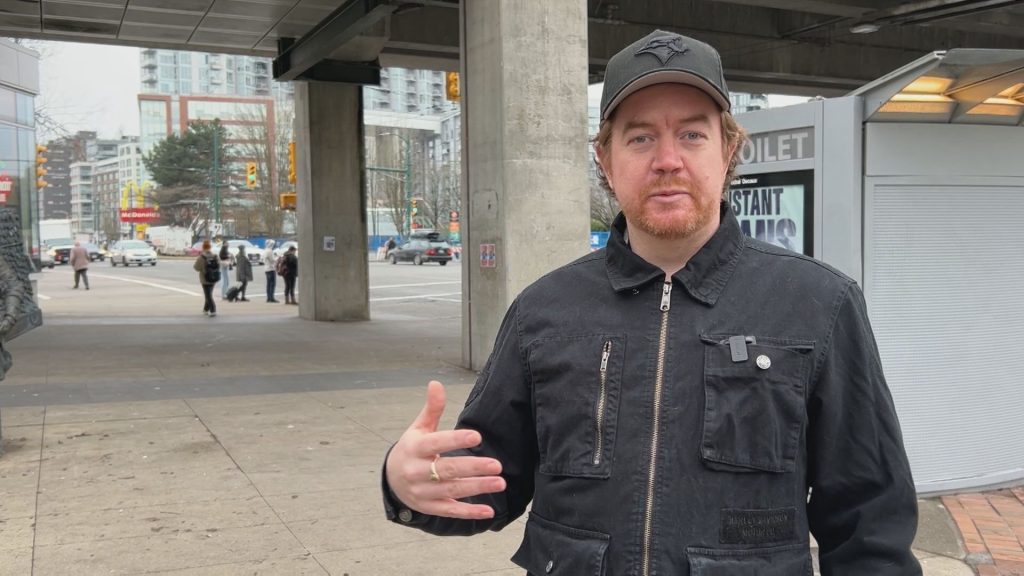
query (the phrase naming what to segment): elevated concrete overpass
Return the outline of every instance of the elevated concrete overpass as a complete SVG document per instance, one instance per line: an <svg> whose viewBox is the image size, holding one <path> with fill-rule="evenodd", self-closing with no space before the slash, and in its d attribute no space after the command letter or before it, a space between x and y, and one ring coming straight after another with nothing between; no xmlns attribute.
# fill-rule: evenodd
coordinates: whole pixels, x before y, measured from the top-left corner
<svg viewBox="0 0 1024 576"><path fill-rule="evenodd" d="M731 89L826 96L848 92L931 51L956 47L1024 48L1024 7L1012 0L913 0L897 4L881 0L654 0L647 2L597 0L71 0L1 0L0 34L17 37L272 56L276 79L296 81L296 132L299 152L298 213L303 256L300 286L300 315L311 320L368 320L367 263L363 249L326 250L324 237L333 236L338 247L362 247L366 237L361 85L379 83L380 67L395 66L458 70L463 74L463 208L466 261L464 265L464 364L478 369L484 363L504 310L520 290L543 273L586 252L589 225L586 136L586 85L601 78L605 61L622 47L655 28L677 31L711 43L721 51ZM479 244L497 245L497 268L483 268L471 257Z"/></svg>

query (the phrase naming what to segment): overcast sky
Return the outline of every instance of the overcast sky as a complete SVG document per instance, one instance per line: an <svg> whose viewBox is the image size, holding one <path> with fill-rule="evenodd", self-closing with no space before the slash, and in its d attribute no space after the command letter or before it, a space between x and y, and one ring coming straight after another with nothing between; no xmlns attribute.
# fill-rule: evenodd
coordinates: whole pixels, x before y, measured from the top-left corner
<svg viewBox="0 0 1024 576"><path fill-rule="evenodd" d="M137 48L58 42L35 42L32 47L40 51L41 93L36 102L37 106L63 125L69 131L94 130L103 138L117 138L123 135L139 135L137 95L139 91L139 52ZM788 96L769 96L771 106L782 106L807 100ZM601 85L592 85L588 91L588 99L597 104L600 100ZM56 135L46 134L42 139L47 140Z"/></svg>
<svg viewBox="0 0 1024 576"><path fill-rule="evenodd" d="M138 53L138 48L59 42L39 42L31 46L40 51L40 94L36 101L37 108L47 113L72 133L78 130L94 130L103 138L116 138L122 135L139 135L137 95L140 87ZM55 135L46 135L46 140Z"/></svg>

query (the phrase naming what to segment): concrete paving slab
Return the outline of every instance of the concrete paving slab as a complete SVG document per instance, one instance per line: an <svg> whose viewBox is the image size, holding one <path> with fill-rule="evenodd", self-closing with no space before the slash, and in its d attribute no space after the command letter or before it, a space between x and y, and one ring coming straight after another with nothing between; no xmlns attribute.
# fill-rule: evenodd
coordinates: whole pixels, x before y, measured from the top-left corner
<svg viewBox="0 0 1024 576"><path fill-rule="evenodd" d="M7 438L10 435L15 436L19 433L13 428L24 426L42 425L43 421L43 417L46 409L41 406L13 407L5 407L0 404L0 420L2 420L3 430L3 438Z"/></svg>
<svg viewBox="0 0 1024 576"><path fill-rule="evenodd" d="M379 486L365 486L359 487L325 490L310 492L264 495L266 502L284 522L288 523L300 521L376 514L383 517L384 511Z"/></svg>
<svg viewBox="0 0 1024 576"><path fill-rule="evenodd" d="M116 402L100 404L70 405L56 405L48 406L46 410L46 425L51 425L112 420L120 420L195 416L187 404L180 400L154 401L137 402Z"/></svg>
<svg viewBox="0 0 1024 576"><path fill-rule="evenodd" d="M159 574L165 576L251 576L255 575L264 576L329 576L328 572L320 565L311 554L306 555L224 564L218 564L195 568L154 572L145 572L144 574Z"/></svg>
<svg viewBox="0 0 1024 576"><path fill-rule="evenodd" d="M417 530L412 530L386 521L384 514L378 514L353 515L287 523L288 527L304 546L313 553L329 552L368 548L374 548L385 542L395 546L408 542L424 541L435 537Z"/></svg>
<svg viewBox="0 0 1024 576"><path fill-rule="evenodd" d="M33 550L31 546L24 548L5 550L0 555L2 562L0 562L0 576L24 576L27 574L33 574L32 565Z"/></svg>
<svg viewBox="0 0 1024 576"><path fill-rule="evenodd" d="M508 560L518 548L522 534L521 526L513 525L499 533L483 533L470 538L450 538L432 537L426 540L393 544L384 542L377 546L341 551L317 553L316 557L332 575L367 576L395 575L444 576L476 574L512 570L520 576L524 573Z"/></svg>
<svg viewBox="0 0 1024 576"><path fill-rule="evenodd" d="M961 561L955 559L938 556L931 556L919 559L921 564L924 576L974 576L974 571L966 564Z"/></svg>
<svg viewBox="0 0 1024 576"><path fill-rule="evenodd" d="M157 505L69 512L41 516L38 521L36 543L40 545L70 544L115 539L123 539L161 535L167 536L193 532L200 533L212 528L224 529L265 525L280 525L280 521L268 504L259 496L240 499L222 499L210 501L192 501Z"/></svg>
<svg viewBox="0 0 1024 576"><path fill-rule="evenodd" d="M0 557L6 558L9 552L27 548L30 549L33 545L35 519L32 517L22 517L20 518L14 518L0 519Z"/></svg>
<svg viewBox="0 0 1024 576"><path fill-rule="evenodd" d="M913 546L917 550L949 558L962 559L966 556L966 551L960 538L959 532L948 511L940 499L922 499L918 501L919 517L919 528Z"/></svg>
<svg viewBox="0 0 1024 576"><path fill-rule="evenodd" d="M305 550L285 527L279 524L226 529L212 528L199 531L187 529L181 533L170 535L155 535L133 538L120 538L61 545L36 546L35 575L94 574L108 574L112 575L144 573L260 560L305 554Z"/></svg>
<svg viewBox="0 0 1024 576"><path fill-rule="evenodd" d="M40 458L42 438L42 425L25 425L13 427L4 427L3 436L4 450L0 462L0 478L10 475L5 468L8 465L27 464L38 464Z"/></svg>

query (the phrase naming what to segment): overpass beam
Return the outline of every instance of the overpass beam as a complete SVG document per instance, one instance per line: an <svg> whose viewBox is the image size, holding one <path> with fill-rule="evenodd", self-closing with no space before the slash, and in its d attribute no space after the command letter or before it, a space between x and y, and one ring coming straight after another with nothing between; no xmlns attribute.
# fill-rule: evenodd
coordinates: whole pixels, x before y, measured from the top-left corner
<svg viewBox="0 0 1024 576"><path fill-rule="evenodd" d="M469 219L463 242L463 365L480 370L489 355L504 312L523 288L550 270L586 254L589 249L589 213L587 123L587 13L585 0L475 0L461 3L463 95L463 215ZM481 247L493 247L494 259L480 258Z"/></svg>
<svg viewBox="0 0 1024 576"><path fill-rule="evenodd" d="M364 128L362 116L362 86L320 82L300 82L295 85L295 130L299 168L296 181L298 229L300 256L298 288L299 311L301 318L318 321L349 321L369 319L369 301L366 212L364 188Z"/></svg>

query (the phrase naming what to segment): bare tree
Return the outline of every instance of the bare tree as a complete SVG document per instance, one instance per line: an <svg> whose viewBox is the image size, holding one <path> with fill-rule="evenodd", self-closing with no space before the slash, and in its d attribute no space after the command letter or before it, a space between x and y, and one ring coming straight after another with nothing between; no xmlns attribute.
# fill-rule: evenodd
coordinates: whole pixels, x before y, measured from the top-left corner
<svg viewBox="0 0 1024 576"><path fill-rule="evenodd" d="M283 228L283 216L279 208L278 193L287 182L287 147L290 130L286 130L283 138L277 133L283 119L275 112L275 121L270 123L266 106L259 106L256 111L240 113L235 116L243 124L239 124L234 136L240 140L232 145L235 153L240 159L255 162L257 166L258 182L257 186L249 195L254 204L255 212L244 212L245 227L250 228L248 233L263 232L270 236L280 236ZM291 125L291 120L285 120L287 126Z"/></svg>

